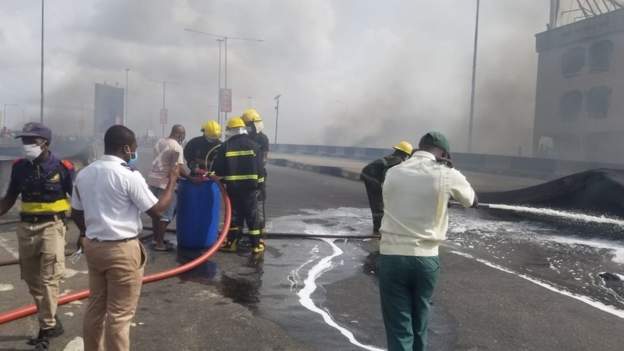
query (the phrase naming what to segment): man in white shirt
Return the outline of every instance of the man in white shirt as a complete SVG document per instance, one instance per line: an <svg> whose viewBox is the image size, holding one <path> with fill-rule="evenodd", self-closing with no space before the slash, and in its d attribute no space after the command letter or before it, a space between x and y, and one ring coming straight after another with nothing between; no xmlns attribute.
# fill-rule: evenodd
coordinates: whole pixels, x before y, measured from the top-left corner
<svg viewBox="0 0 624 351"><path fill-rule="evenodd" d="M80 231L79 246L83 247L88 265L89 275L90 299L83 321L84 349L92 351L129 351L129 328L139 299L146 257L145 251L138 238L142 225L140 217L142 211L158 219L171 203L177 179L179 175L177 165L171 169L165 190L159 200L152 194L145 180L139 172L134 170L128 165L128 161L135 158L137 145L134 133L124 126L117 125L109 128L104 136L105 154L102 158L83 169L76 177L74 191L72 195L72 217Z"/></svg>
<svg viewBox="0 0 624 351"><path fill-rule="evenodd" d="M419 148L410 159L390 169L387 173L383 188L384 215L381 226L380 255L378 259L378 271L381 301L388 346L389 351L408 350L426 350L428 314L431 300L439 272L438 246L445 239L448 226L448 201L454 199L466 207L477 206L477 201L475 192L464 176L450 165L450 146L445 136L437 132L429 132L420 140Z"/></svg>
<svg viewBox="0 0 624 351"><path fill-rule="evenodd" d="M151 169L147 177L147 182L152 192L157 198L161 197L167 186L170 170L177 165L184 166L184 160L182 144L185 138L185 130L183 126L177 124L172 127L169 137L160 139L153 148L154 152L154 158ZM176 211L176 197L174 196L172 203L159 218L154 218L152 221L154 245L153 249L157 251L169 251L173 247L163 239L169 223L174 219Z"/></svg>

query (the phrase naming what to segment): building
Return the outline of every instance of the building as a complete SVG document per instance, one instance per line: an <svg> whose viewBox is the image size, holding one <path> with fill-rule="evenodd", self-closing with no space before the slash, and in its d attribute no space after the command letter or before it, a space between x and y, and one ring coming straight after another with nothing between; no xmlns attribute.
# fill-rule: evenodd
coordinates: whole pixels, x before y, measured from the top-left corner
<svg viewBox="0 0 624 351"><path fill-rule="evenodd" d="M549 157L561 159L624 163L624 8L616 1L573 1L574 8L561 9L560 1L551 1L551 21L546 31L536 35L536 47L538 54L538 65L533 146L535 157Z"/></svg>

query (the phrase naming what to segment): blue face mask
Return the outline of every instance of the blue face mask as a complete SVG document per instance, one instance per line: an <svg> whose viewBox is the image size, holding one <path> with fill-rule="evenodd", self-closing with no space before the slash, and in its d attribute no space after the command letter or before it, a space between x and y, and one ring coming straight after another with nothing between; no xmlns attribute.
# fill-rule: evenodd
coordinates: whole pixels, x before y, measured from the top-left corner
<svg viewBox="0 0 624 351"><path fill-rule="evenodd" d="M131 153L131 157L129 161L127 162L129 166L135 169L138 169L138 151L134 151L136 152Z"/></svg>

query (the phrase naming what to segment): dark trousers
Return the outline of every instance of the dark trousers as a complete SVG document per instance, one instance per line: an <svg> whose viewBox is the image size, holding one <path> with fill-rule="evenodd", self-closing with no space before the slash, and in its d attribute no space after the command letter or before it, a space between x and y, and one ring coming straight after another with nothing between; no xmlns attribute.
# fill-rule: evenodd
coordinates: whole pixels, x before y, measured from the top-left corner
<svg viewBox="0 0 624 351"><path fill-rule="evenodd" d="M382 311L386 332L388 351L421 351L426 350L428 317L432 297L439 273L440 266L438 256L426 257L387 255L380 255L378 259L378 274Z"/></svg>
<svg viewBox="0 0 624 351"><path fill-rule="evenodd" d="M381 222L383 217L384 211L383 199L382 194L382 186L378 182L365 180L364 183L365 185L373 220L373 231L378 232L381 226Z"/></svg>
<svg viewBox="0 0 624 351"><path fill-rule="evenodd" d="M261 229L258 219L258 190L248 190L250 191L228 193L231 202L232 210L232 217L230 229L228 236L228 240L231 241L239 239L246 223L251 240L253 246L260 240Z"/></svg>
<svg viewBox="0 0 624 351"><path fill-rule="evenodd" d="M266 193L266 186L264 183L260 185L260 189L258 190L257 211L257 222L260 229L263 230L265 229L266 221L265 209Z"/></svg>

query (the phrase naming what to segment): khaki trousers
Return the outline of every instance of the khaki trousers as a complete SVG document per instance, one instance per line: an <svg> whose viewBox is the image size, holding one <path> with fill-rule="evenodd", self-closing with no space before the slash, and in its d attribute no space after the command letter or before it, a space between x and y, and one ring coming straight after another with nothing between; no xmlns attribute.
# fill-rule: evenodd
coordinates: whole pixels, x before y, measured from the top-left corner
<svg viewBox="0 0 624 351"><path fill-rule="evenodd" d="M89 278L90 298L84 318L83 326L84 342L85 351L129 351L129 328L139 300L146 257L145 250L138 239L122 242L102 242L86 239L83 244L89 272Z"/></svg>
<svg viewBox="0 0 624 351"><path fill-rule="evenodd" d="M60 281L64 274L65 262L64 250L65 244L66 224L61 220L40 223L34 223L20 222L17 227L18 247L21 277L26 283L37 307L39 324L41 329L50 329L56 325L55 316L56 315Z"/></svg>

